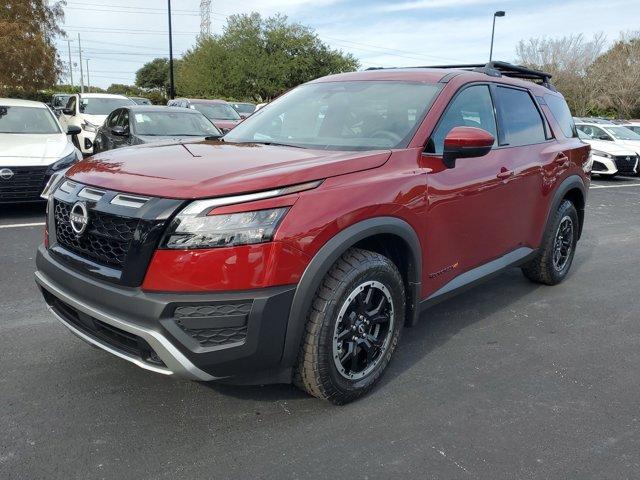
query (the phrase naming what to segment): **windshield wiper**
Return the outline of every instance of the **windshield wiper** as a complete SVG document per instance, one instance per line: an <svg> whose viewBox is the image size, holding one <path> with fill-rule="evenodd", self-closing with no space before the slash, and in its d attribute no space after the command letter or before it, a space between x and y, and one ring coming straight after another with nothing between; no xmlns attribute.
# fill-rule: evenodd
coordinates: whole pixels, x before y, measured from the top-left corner
<svg viewBox="0 0 640 480"><path fill-rule="evenodd" d="M297 148L305 149L307 147L305 147L298 145L284 143L268 141L255 141L251 142L243 142L246 143L251 143L262 144L272 146L281 146Z"/></svg>

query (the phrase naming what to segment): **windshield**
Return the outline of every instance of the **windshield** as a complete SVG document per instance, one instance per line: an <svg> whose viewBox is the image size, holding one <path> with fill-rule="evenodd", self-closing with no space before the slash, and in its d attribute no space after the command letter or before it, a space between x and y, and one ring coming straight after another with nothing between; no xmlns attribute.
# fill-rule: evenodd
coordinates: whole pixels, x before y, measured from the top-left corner
<svg viewBox="0 0 640 480"><path fill-rule="evenodd" d="M640 135L625 127L620 126L618 127L607 127L607 129L611 135L615 138L619 140L640 140Z"/></svg>
<svg viewBox="0 0 640 480"><path fill-rule="evenodd" d="M55 119L47 108L9 106L0 106L0 133L27 134L56 134L61 133L60 129Z"/></svg>
<svg viewBox="0 0 640 480"><path fill-rule="evenodd" d="M61 108L65 107L71 95L55 95L53 98L53 106Z"/></svg>
<svg viewBox="0 0 640 480"><path fill-rule="evenodd" d="M237 112L247 114L253 113L255 110L255 105L250 103L234 103L233 106L236 110Z"/></svg>
<svg viewBox="0 0 640 480"><path fill-rule="evenodd" d="M578 137L583 140L591 140L594 138L592 136L586 133L581 130L578 130Z"/></svg>
<svg viewBox="0 0 640 480"><path fill-rule="evenodd" d="M352 82L337 82L315 83L300 86L259 110L225 136L225 141L240 142L278 143L302 147L341 150L356 150L402 148L407 145L439 90L441 85L412 82L383 81L356 81Z"/></svg>
<svg viewBox="0 0 640 480"><path fill-rule="evenodd" d="M91 115L107 115L117 108L127 105L135 104L136 103L127 98L89 98L81 97L80 112Z"/></svg>
<svg viewBox="0 0 640 480"><path fill-rule="evenodd" d="M199 113L179 112L143 112L139 113L135 113L133 122L135 131L139 135L162 136L202 136L221 135L221 133L205 116Z"/></svg>
<svg viewBox="0 0 640 480"><path fill-rule="evenodd" d="M230 105L221 103L193 103L194 108L205 115L208 119L227 120L240 120L240 117L237 111Z"/></svg>

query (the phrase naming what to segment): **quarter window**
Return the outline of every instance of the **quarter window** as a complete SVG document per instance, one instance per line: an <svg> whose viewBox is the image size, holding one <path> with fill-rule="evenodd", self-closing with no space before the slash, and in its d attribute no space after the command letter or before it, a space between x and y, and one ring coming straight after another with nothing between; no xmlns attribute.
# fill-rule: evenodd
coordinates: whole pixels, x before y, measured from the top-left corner
<svg viewBox="0 0 640 480"><path fill-rule="evenodd" d="M503 87L497 87L497 97L502 119L501 124L503 128L504 144L510 146L518 146L527 145L545 142L547 140L543 120L529 93L525 90Z"/></svg>
<svg viewBox="0 0 640 480"><path fill-rule="evenodd" d="M553 116L558 123L565 137L569 138L573 137L577 137L577 131L570 111L568 106L563 98L553 95L545 95L545 100Z"/></svg>
<svg viewBox="0 0 640 480"><path fill-rule="evenodd" d="M496 123L491 96L487 85L474 85L463 90L452 100L440 121L429 142L427 149L428 153L442 154L444 147L444 140L446 136L454 127L463 126L480 128L487 131L497 138L496 127Z"/></svg>

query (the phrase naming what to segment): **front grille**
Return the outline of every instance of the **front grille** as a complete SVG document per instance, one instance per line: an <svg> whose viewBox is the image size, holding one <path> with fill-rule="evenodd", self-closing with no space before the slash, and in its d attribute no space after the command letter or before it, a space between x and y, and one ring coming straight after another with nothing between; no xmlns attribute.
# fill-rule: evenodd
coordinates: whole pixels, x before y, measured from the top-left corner
<svg viewBox="0 0 640 480"><path fill-rule="evenodd" d="M630 174L637 173L636 169L638 161L638 156L615 156L615 162L619 173L623 173Z"/></svg>
<svg viewBox="0 0 640 480"><path fill-rule="evenodd" d="M0 164L0 171L4 168L8 168L13 172L13 176L8 179L4 179L0 178L0 202L14 202L35 200L39 199L45 184L47 167L2 167Z"/></svg>
<svg viewBox="0 0 640 480"><path fill-rule="evenodd" d="M247 321L252 308L252 303L245 301L233 301L221 303L194 305L184 305L176 307L174 314L177 325L188 335L197 341L204 347L210 347L245 342L247 335Z"/></svg>
<svg viewBox="0 0 640 480"><path fill-rule="evenodd" d="M54 203L54 213L57 242L65 248L81 256L106 266L122 269L139 221L138 219L108 214L89 209L89 221L86 231L81 235L76 235L71 226L68 216L73 205L56 199Z"/></svg>

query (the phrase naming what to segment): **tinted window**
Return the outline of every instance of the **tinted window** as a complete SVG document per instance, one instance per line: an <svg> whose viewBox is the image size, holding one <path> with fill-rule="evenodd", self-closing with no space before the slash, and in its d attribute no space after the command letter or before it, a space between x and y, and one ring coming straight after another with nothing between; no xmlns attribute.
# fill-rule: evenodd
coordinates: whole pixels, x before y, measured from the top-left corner
<svg viewBox="0 0 640 480"><path fill-rule="evenodd" d="M76 97L74 96L68 100L68 102L65 108L73 110L75 113L76 103Z"/></svg>
<svg viewBox="0 0 640 480"><path fill-rule="evenodd" d="M478 85L466 88L453 99L439 123L431 138L428 149L430 153L442 154L444 146L444 139L451 129L458 126L464 126L481 128L489 132L496 138L496 124L492 100L488 86L484 85Z"/></svg>
<svg viewBox="0 0 640 480"><path fill-rule="evenodd" d="M555 119L558 123L565 137L576 137L577 133L575 125L569 108L563 98L553 95L545 96L545 100Z"/></svg>
<svg viewBox="0 0 640 480"><path fill-rule="evenodd" d="M529 145L546 141L546 136L542 118L531 97L527 91L510 88L497 87L498 102L502 116L502 123L504 130L504 143L511 146Z"/></svg>
<svg viewBox="0 0 640 480"><path fill-rule="evenodd" d="M123 127L127 132L129 129L129 111L125 109L123 109L121 114L118 117L116 121L116 125Z"/></svg>
<svg viewBox="0 0 640 480"><path fill-rule="evenodd" d="M116 124L116 120L119 114L120 114L120 110L116 110L110 114L105 123L106 126L110 128L114 127Z"/></svg>

